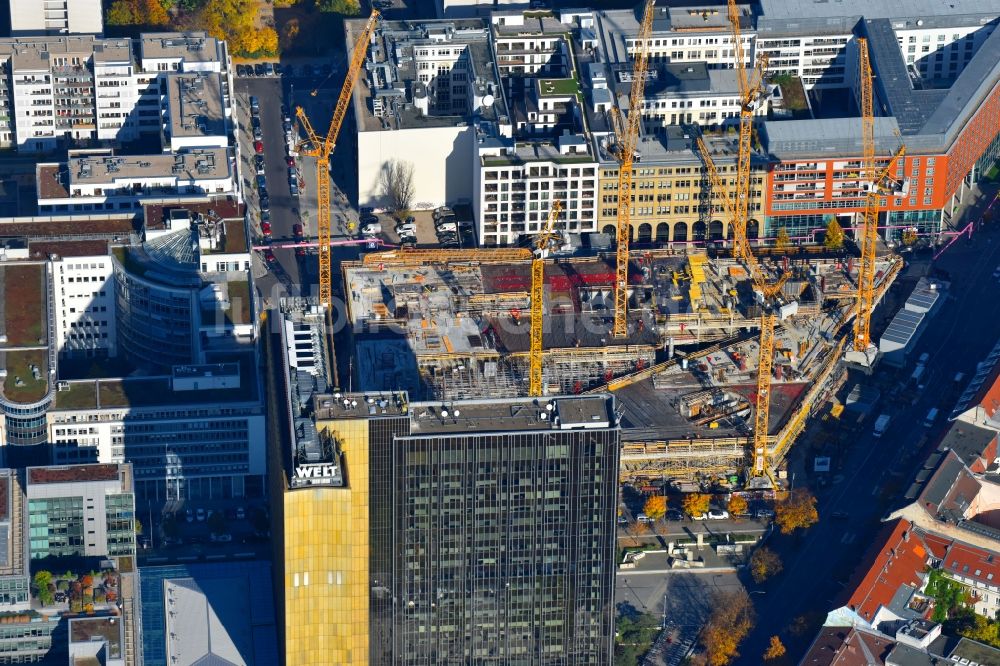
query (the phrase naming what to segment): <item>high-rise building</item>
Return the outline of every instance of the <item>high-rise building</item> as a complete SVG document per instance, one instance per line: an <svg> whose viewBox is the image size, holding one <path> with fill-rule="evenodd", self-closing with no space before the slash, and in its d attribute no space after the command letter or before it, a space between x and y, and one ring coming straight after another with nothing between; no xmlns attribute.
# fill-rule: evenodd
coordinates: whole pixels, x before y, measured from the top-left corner
<svg viewBox="0 0 1000 666"><path fill-rule="evenodd" d="M290 396L282 409L274 408L277 447L272 472L276 584L285 663L299 665L339 663L428 666L447 663L564 663L598 665L611 664L619 433L612 397L604 395L547 399L476 400L410 403L407 394L324 394L325 375L311 382L299 376L310 365L284 333L311 325L298 316L267 342L273 368L272 396Z"/></svg>
<svg viewBox="0 0 1000 666"><path fill-rule="evenodd" d="M90 33L99 34L103 32L102 0L10 0L11 31L14 36L29 35L56 35L72 33Z"/></svg>

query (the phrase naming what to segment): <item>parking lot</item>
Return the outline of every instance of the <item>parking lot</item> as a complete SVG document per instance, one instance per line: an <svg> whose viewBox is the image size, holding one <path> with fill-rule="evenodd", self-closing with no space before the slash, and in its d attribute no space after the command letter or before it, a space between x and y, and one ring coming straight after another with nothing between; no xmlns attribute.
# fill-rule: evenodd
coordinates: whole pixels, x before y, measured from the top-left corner
<svg viewBox="0 0 1000 666"><path fill-rule="evenodd" d="M219 559L236 556L266 556L269 540L269 513L264 500L233 499L229 500L199 500L173 501L158 505L137 506L137 516L143 528L138 540L138 556L141 563Z"/></svg>

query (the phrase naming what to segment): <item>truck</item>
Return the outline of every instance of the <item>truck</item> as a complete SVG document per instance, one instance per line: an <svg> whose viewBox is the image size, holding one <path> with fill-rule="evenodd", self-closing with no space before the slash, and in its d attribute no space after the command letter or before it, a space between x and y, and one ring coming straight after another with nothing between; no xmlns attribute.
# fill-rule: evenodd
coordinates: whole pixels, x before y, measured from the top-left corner
<svg viewBox="0 0 1000 666"><path fill-rule="evenodd" d="M892 417L888 414L882 414L876 419L873 430L873 436L877 438L881 438L888 428Z"/></svg>
<svg viewBox="0 0 1000 666"><path fill-rule="evenodd" d="M936 420L939 413L938 408L931 408L925 418L924 423L924 427L932 427Z"/></svg>

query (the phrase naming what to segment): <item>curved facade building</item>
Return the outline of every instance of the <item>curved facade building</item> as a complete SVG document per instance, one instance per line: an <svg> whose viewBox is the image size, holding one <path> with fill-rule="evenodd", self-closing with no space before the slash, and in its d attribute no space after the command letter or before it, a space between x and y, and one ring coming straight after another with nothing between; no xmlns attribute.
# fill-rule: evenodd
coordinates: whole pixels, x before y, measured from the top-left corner
<svg viewBox="0 0 1000 666"><path fill-rule="evenodd" d="M200 355L199 335L200 317L198 294L202 282L199 276L198 234L186 228L160 236L143 244L138 248L115 248L114 283L117 317L117 331L119 350L139 365L166 366L198 362Z"/></svg>

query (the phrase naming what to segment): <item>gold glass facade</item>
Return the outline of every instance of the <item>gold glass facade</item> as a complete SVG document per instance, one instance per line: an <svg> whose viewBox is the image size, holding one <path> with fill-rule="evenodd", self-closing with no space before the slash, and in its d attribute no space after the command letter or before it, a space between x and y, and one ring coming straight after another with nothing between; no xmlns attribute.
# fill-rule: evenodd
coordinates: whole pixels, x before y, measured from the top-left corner
<svg viewBox="0 0 1000 666"><path fill-rule="evenodd" d="M293 666L367 665L369 660L369 422L365 418L324 422L316 425L318 430L328 429L337 439L342 451L346 487L291 489L284 493L284 577L286 665Z"/></svg>

